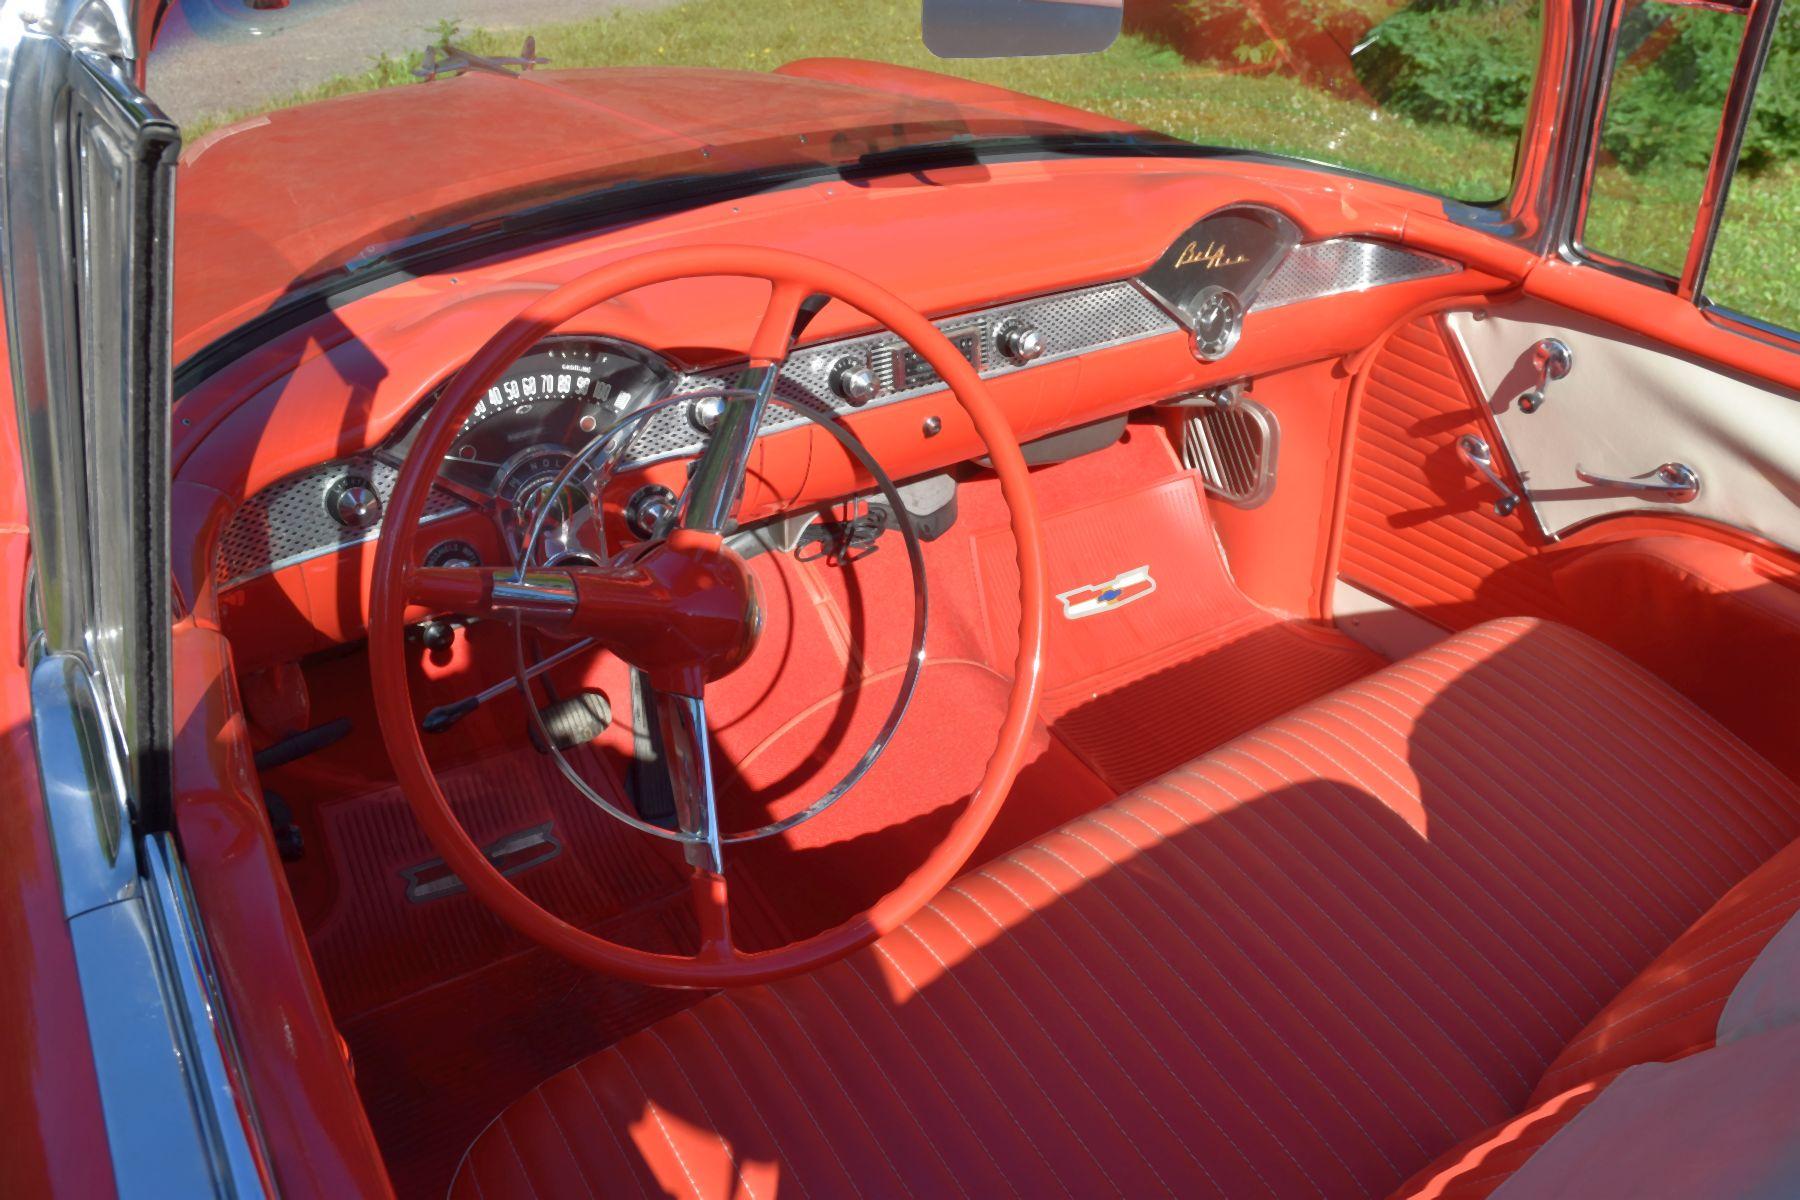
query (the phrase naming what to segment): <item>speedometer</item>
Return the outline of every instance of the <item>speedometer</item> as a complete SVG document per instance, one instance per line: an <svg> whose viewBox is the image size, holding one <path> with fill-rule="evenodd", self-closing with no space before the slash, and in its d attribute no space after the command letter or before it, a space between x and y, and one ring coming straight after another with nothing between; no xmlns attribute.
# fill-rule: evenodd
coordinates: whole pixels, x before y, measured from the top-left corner
<svg viewBox="0 0 1800 1200"><path fill-rule="evenodd" d="M657 398L674 376L667 366L648 352L604 339L559 336L541 343L511 366L475 405L451 446L442 471L449 479L491 493L501 484L500 474L528 447L579 447L638 407Z"/></svg>

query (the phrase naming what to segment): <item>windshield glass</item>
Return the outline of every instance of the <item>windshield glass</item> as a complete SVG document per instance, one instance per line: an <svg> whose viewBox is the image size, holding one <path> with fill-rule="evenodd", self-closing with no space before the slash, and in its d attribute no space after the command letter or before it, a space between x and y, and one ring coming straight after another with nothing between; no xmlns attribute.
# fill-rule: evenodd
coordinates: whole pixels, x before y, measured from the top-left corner
<svg viewBox="0 0 1800 1200"><path fill-rule="evenodd" d="M176 355L178 361L276 306L454 242L464 244L576 200L671 203L726 188L753 189L824 169L907 170L919 160L907 148L951 146L1020 154L1270 152L1347 167L1476 204L1504 198L1538 54L1538 8L1521 0L1292 0L1264 7L1233 0L1125 0L1125 34L1103 54L1008 60L939 60L923 46L918 0L468 0L453 6L417 0L191 0L173 7L147 65L148 93L182 124L186 141L177 201Z"/></svg>

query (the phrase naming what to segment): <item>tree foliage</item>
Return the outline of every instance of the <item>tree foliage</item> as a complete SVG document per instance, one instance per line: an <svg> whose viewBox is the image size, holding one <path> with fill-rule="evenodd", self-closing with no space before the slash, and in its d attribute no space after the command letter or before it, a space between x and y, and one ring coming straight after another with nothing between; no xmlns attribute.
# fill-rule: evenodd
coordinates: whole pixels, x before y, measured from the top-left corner
<svg viewBox="0 0 1800 1200"><path fill-rule="evenodd" d="M1355 61L1362 85L1385 106L1422 120L1452 123L1487 132L1515 134L1523 123L1539 55L1541 16L1538 6L1513 0L1415 0L1376 26ZM1704 166L1710 159L1743 31L1743 18L1738 14L1651 2L1634 7L1621 22L1617 63L1603 131L1603 148L1627 170ZM1743 167L1751 172L1800 157L1800 20L1790 14L1781 22L1758 92L1756 111L1743 148Z"/></svg>

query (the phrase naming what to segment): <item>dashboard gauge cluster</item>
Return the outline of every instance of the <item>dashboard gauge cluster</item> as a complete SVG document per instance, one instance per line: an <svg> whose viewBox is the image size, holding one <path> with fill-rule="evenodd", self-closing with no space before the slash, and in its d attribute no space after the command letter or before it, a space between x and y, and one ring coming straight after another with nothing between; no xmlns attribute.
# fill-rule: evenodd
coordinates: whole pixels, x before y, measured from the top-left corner
<svg viewBox="0 0 1800 1200"><path fill-rule="evenodd" d="M475 405L454 440L440 472L448 482L522 506L531 503L579 448L635 410L661 397L673 384L677 375L665 362L646 351L602 338L559 337L546 340L512 365Z"/></svg>

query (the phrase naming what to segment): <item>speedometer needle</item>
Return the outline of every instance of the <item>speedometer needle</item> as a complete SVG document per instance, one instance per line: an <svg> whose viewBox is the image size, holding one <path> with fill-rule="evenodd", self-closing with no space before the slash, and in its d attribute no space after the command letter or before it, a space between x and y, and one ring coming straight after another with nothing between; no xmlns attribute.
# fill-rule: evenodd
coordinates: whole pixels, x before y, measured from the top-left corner
<svg viewBox="0 0 1800 1200"><path fill-rule="evenodd" d="M447 454L442 457L447 462L497 468L503 465L502 463L454 454Z"/></svg>

